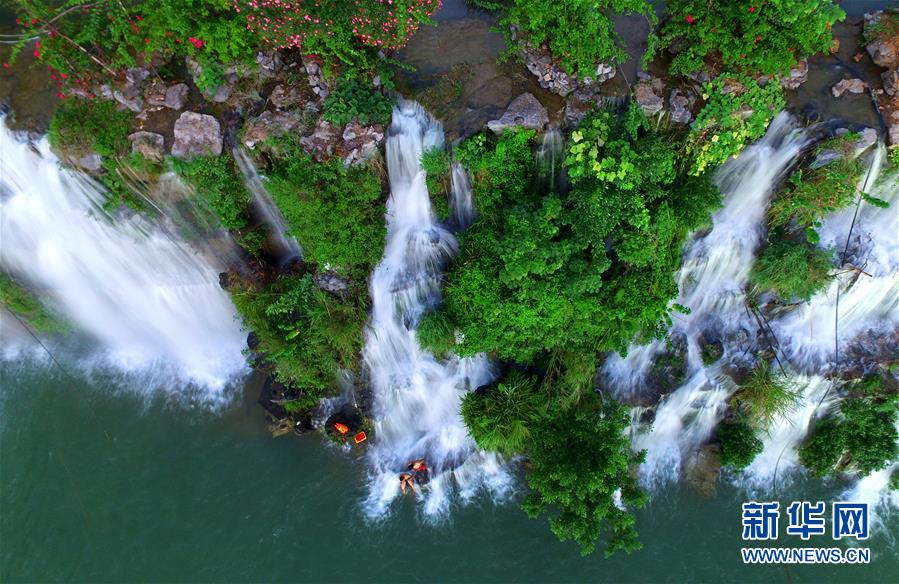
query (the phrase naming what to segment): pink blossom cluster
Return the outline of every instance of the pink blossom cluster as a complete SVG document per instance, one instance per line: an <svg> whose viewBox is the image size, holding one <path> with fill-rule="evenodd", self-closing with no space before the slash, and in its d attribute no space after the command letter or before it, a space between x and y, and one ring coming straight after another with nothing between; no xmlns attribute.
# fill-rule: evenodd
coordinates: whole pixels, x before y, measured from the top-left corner
<svg viewBox="0 0 899 584"><path fill-rule="evenodd" d="M245 14L247 21L247 29L258 33L277 48L303 48L313 40L350 34L365 45L387 50L394 50L404 46L408 38L418 29L420 22L432 16L442 5L441 0L234 0L234 11Z"/></svg>

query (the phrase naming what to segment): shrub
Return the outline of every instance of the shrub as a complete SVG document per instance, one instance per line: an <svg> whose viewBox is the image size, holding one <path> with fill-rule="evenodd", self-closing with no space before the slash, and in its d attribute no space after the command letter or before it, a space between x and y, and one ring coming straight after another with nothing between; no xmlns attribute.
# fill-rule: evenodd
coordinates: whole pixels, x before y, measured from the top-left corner
<svg viewBox="0 0 899 584"><path fill-rule="evenodd" d="M107 100L92 102L79 99L71 99L59 104L50 123L48 137L51 147L65 154L81 155L91 149L105 158L110 158L123 155L131 147L128 140L130 117L129 113L117 111L117 102Z"/></svg>
<svg viewBox="0 0 899 584"><path fill-rule="evenodd" d="M712 67L766 74L784 73L800 59L814 53L828 50L831 44L831 25L846 18L844 12L830 0L770 0L755 2L709 2L705 0L670 0L665 3L667 14L661 30L659 48L671 47L677 52L669 67L672 73L683 74Z"/></svg>
<svg viewBox="0 0 899 584"><path fill-rule="evenodd" d="M885 468L899 457L899 431L895 428L899 414L899 395L884 391L879 380L868 378L853 386L852 391L859 397L852 397L843 401L840 406L841 418L831 418L819 423L800 451L800 459L815 475L824 476L840 470L837 466L843 458L844 467L850 467L862 476Z"/></svg>
<svg viewBox="0 0 899 584"><path fill-rule="evenodd" d="M438 310L426 313L420 320L417 330L418 339L421 347L432 352L436 357L441 357L452 351L455 345L455 329L453 324L444 312Z"/></svg>
<svg viewBox="0 0 899 584"><path fill-rule="evenodd" d="M788 240L776 240L764 249L757 258L750 276L751 281L762 289L772 290L785 300L798 299L808 301L813 295L826 286L831 279L832 255L828 252L804 242L795 242Z"/></svg>
<svg viewBox="0 0 899 584"><path fill-rule="evenodd" d="M515 27L519 42L523 41L535 46L547 45L567 73L585 76L592 76L598 62L613 63L624 61L625 55L621 40L615 29L614 17L623 14L639 14L645 17L650 25L650 43L654 42L654 27L657 21L653 5L642 0L568 0L564 2L556 2L549 0L531 0L481 1L479 5L503 10L501 25L505 31ZM510 46L514 46L510 34Z"/></svg>
<svg viewBox="0 0 899 584"><path fill-rule="evenodd" d="M264 41L276 48L300 48L304 54L314 54L325 60L326 64L339 63L354 68L368 68L372 63L376 51L387 51L401 48L422 23L431 23L430 18L441 5L439 0L394 0L386 3L380 0L363 0L352 2L341 0L322 0L311 3L284 3L267 0L234 0L234 7L246 17L246 28L260 35Z"/></svg>
<svg viewBox="0 0 899 584"><path fill-rule="evenodd" d="M16 6L24 31L17 53L33 36L39 39L34 52L36 57L51 68L53 77L60 87L60 98L66 86L86 88L96 82L103 82L138 64L189 56L195 58L203 68L204 76L198 81L202 88L213 89L221 80L221 64L236 61L253 65L257 38L246 26L242 16L232 10L231 0L99 0L90 3L66 2L17 2Z"/></svg>
<svg viewBox="0 0 899 584"><path fill-rule="evenodd" d="M591 553L600 537L606 536L606 557L620 550L628 552L641 548L635 527L635 518L630 509L643 506L647 498L637 484L631 466L641 462L645 453L633 454L625 430L630 422L627 408L616 401L591 392L574 407L550 407L548 415L543 422L532 428L527 448L531 469L527 479L531 491L521 506L533 519L544 513L550 514L549 524L552 531L561 540L573 539L580 546L583 556ZM623 509L616 506L615 493L620 490L621 503L631 508Z"/></svg>
<svg viewBox="0 0 899 584"><path fill-rule="evenodd" d="M310 274L298 276L282 276L266 287L257 288L247 285L237 285L231 292L232 300L240 313L245 327L255 333L259 340L258 350L275 365L277 379L304 392L312 399L323 396L333 384L338 369L354 367L362 344L362 330L367 316L366 295L357 293L349 300L343 300L316 287Z"/></svg>
<svg viewBox="0 0 899 584"><path fill-rule="evenodd" d="M423 152L421 159L421 165L426 174L426 184L437 218L442 221L448 220L450 214L449 203L451 176L451 157L443 148L435 147Z"/></svg>
<svg viewBox="0 0 899 584"><path fill-rule="evenodd" d="M193 188L202 206L215 214L224 228L233 230L242 229L247 223L245 211L250 199L250 194L238 174L233 162L229 156L205 156L186 161L172 159L173 166Z"/></svg>
<svg viewBox="0 0 899 584"><path fill-rule="evenodd" d="M466 394L462 404L461 412L469 431L479 448L510 456L524 452L533 429L540 424L546 409L545 396L539 393L539 384L535 378L514 370L495 386L483 392L475 391Z"/></svg>
<svg viewBox="0 0 899 584"><path fill-rule="evenodd" d="M0 304L26 322L37 332L48 333L67 332L70 326L47 308L34 293L8 274L0 273Z"/></svg>
<svg viewBox="0 0 899 584"><path fill-rule="evenodd" d="M692 172L698 175L707 169L721 164L732 157L736 157L747 144L763 136L772 119L785 105L780 83L770 82L763 86L750 77L744 75L730 80L720 77L704 86L702 98L706 101L691 128L688 139L688 152L694 160ZM725 93L725 86L730 90Z"/></svg>
<svg viewBox="0 0 899 584"><path fill-rule="evenodd" d="M284 217L290 232L303 247L305 261L322 268L326 266L364 281L373 266L377 264L382 254L386 233L381 176L373 166L354 166L346 169L339 157L320 163L314 161L298 147L286 149L274 163L267 185L269 191Z"/></svg>
<svg viewBox="0 0 899 584"><path fill-rule="evenodd" d="M381 93L355 79L341 79L334 90L329 94L324 103L324 116L327 121L341 128L353 119L364 125L371 123L385 124L389 122L392 111L392 101Z"/></svg>
<svg viewBox="0 0 899 584"><path fill-rule="evenodd" d="M735 421L725 421L718 426L716 434L720 448L721 462L722 466L731 466L737 470L741 470L750 465L757 455L763 451L763 444L752 427L741 419Z"/></svg>
<svg viewBox="0 0 899 584"><path fill-rule="evenodd" d="M734 394L733 399L735 403L745 415L748 423L762 429L767 428L776 418L785 416L794 409L802 395L795 389L795 384L783 371L777 371L765 360L761 360L752 371L749 377Z"/></svg>

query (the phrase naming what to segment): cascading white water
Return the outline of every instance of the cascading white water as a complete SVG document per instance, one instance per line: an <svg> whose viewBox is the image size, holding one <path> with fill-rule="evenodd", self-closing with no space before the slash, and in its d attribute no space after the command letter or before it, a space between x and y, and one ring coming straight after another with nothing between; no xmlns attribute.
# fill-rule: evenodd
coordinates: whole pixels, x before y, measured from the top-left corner
<svg viewBox="0 0 899 584"><path fill-rule="evenodd" d="M815 295L811 300L771 324L792 363L803 368L821 370L834 365L837 345L844 346L869 329L881 335L895 335L899 322L899 232L899 173L880 178L885 153L881 145L873 154L869 170L861 179L858 189L891 203L887 210L862 202L857 208L853 205L827 217L820 229L820 246L834 251L840 259L849 242L845 267L828 288Z"/></svg>
<svg viewBox="0 0 899 584"><path fill-rule="evenodd" d="M373 307L363 352L374 394L374 439L369 451L372 479L366 509L371 517L382 516L400 491L398 476L413 459L425 458L432 480L416 494L424 503L424 512L432 517L447 511L454 483L464 500L483 485L498 496L507 491L510 480L496 455L477 451L460 416L460 402L465 393L492 380L494 374L486 356L440 362L419 347L415 327L422 313L437 303L442 264L456 252L456 239L435 221L419 160L423 151L443 145L443 128L416 103L403 101L395 108L386 146L391 192L387 207L387 239L383 259L373 273L370 286ZM458 181L455 188L465 188Z"/></svg>
<svg viewBox="0 0 899 584"><path fill-rule="evenodd" d="M234 148L232 152L236 163L244 178L244 182L251 194L256 209L270 229L270 234L277 247L274 251L283 265L301 257L302 251L296 239L288 233L288 228L281 213L265 188L263 178L259 173L254 163L242 148Z"/></svg>
<svg viewBox="0 0 899 584"><path fill-rule="evenodd" d="M771 192L808 142L806 133L798 129L789 114L782 113L775 118L763 139L744 150L737 159L729 161L717 172L716 181L724 197L724 206L712 217L712 229L706 236L694 241L686 250L684 263L677 276L680 292L679 303L689 308L691 314L674 316L673 334L683 334L687 340L688 378L685 384L663 399L658 406L651 432L635 434L634 441L636 449L647 449L647 459L641 470L645 481L652 482L676 479L679 473L682 459L708 438L724 412L727 399L736 387L716 366L704 367L697 338L707 326L714 326L724 334L744 328L753 330L744 306L744 289L763 231L762 222ZM648 348L634 348L624 360L614 357L603 367L618 395L631 393L637 389L655 353L662 349L660 342Z"/></svg>
<svg viewBox="0 0 899 584"><path fill-rule="evenodd" d="M80 173L61 169L45 138L35 144L18 141L0 119L0 222L2 237L0 267L40 290L47 301L77 328L99 342L89 362L113 367L118 372L141 373L143 378L171 390L191 386L203 401L220 402L230 381L245 372L244 337L229 299L219 285L217 266L155 224L138 217L110 217L101 208L105 196L97 184Z"/></svg>

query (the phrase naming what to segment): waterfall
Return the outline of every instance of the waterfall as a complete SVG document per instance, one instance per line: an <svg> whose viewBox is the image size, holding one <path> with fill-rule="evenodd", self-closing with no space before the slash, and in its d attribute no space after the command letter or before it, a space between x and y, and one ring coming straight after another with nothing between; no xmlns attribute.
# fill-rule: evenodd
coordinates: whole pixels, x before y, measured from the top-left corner
<svg viewBox="0 0 899 584"><path fill-rule="evenodd" d="M564 159L564 141L561 131L555 127L551 127L544 134L536 153L536 161L538 185L543 192L563 192L565 188L565 177L562 163Z"/></svg>
<svg viewBox="0 0 899 584"><path fill-rule="evenodd" d="M18 141L0 119L0 229L2 236L0 267L41 292L44 300L96 343L86 364L108 367L119 373L141 374L141 387L151 383L173 390L193 388L204 402L222 402L228 382L245 373L244 337L229 299L218 283L219 267L155 223L137 216L113 217L101 210L106 195L96 183L80 173L61 169L45 138L35 144Z"/></svg>
<svg viewBox="0 0 899 584"><path fill-rule="evenodd" d="M477 451L460 415L460 404L465 393L491 381L495 375L485 355L462 359L454 357L443 363L419 347L415 328L422 313L438 303L442 265L457 251L456 239L435 221L419 160L423 151L443 145L443 128L416 103L402 101L394 111L386 146L391 193L387 205L387 238L383 259L373 272L370 285L373 308L363 351L374 396L373 418L374 438L368 454L373 474L365 511L372 517L382 516L400 491L398 476L411 460L424 458L430 469L430 481L416 492L426 514L435 517L448 511L452 489L457 489L463 500L472 496L482 485L498 496L507 491L510 481L497 455Z"/></svg>
<svg viewBox="0 0 899 584"><path fill-rule="evenodd" d="M657 408L652 429L648 432L635 434L635 448L647 450L647 459L641 470L645 482L657 482L677 479L683 460L708 438L726 409L726 402L737 386L721 371L719 365L703 366L698 339L705 330L716 329L724 338L756 330L745 309L744 289L763 233L763 219L770 195L809 140L806 133L796 128L794 121L787 113L781 113L775 119L762 139L725 164L716 174L716 181L724 197L724 206L713 215L711 232L693 241L686 250L684 263L677 276L680 293L678 303L691 309L688 315L675 314L671 335L683 335L687 342L688 379L680 388L662 399ZM632 348L627 358L612 357L604 367L604 372L616 387L617 395L637 391L653 355L663 349L657 341L649 348Z"/></svg>
<svg viewBox="0 0 899 584"><path fill-rule="evenodd" d="M467 172L460 163L453 161L451 168L451 186L450 201L453 212L453 218L455 223L460 229L464 229L468 227L473 223L475 216L471 183Z"/></svg>
<svg viewBox="0 0 899 584"><path fill-rule="evenodd" d="M827 217L820 229L820 246L834 250L839 258L847 247L846 266L827 288L814 296L811 300L772 324L776 333L783 341L789 359L799 367L819 370L834 366L836 345L843 347L868 331L883 336L895 335L899 324L899 239L896 235L899 231L899 172L881 178L880 173L885 153L882 144L873 154L870 169L860 181L859 190L890 202L890 208L883 209L861 202L858 209L853 205Z"/></svg>
<svg viewBox="0 0 899 584"><path fill-rule="evenodd" d="M251 194L256 211L270 229L270 237L275 249L273 255L279 259L279 263L283 266L301 257L302 251L296 239L288 233L288 228L281 213L264 186L264 179L259 173L254 163L243 149L238 147L232 150L235 162L244 177L244 182Z"/></svg>

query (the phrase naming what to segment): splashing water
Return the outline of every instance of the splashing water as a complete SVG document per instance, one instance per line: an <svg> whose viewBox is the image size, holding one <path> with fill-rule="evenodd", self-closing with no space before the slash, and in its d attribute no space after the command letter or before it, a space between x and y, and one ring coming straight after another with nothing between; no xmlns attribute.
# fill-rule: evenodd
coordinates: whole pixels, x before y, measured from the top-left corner
<svg viewBox="0 0 899 584"><path fill-rule="evenodd" d="M544 134L536 153L536 164L538 183L543 192L564 192L566 180L562 163L564 159L564 141L561 131L557 128L551 127Z"/></svg>
<svg viewBox="0 0 899 584"><path fill-rule="evenodd" d="M283 267L292 261L301 258L302 251L296 239L288 233L288 228L281 213L265 188L264 179L259 173L254 163L242 148L234 148L232 152L237 166L243 175L244 182L251 194L257 211L270 229L270 235L275 245L274 253Z"/></svg>
<svg viewBox="0 0 899 584"><path fill-rule="evenodd" d="M202 402L222 403L229 383L246 372L243 335L228 296L218 285L218 267L157 225L138 216L113 218L102 211L105 195L95 182L79 173L61 169L45 138L36 144L19 142L0 120L0 154L4 171L0 175L0 224L3 233L0 267L40 290L47 301L81 331L93 338L100 346L89 360L120 373L142 374L142 379L152 378L166 388L199 387Z"/></svg>
<svg viewBox="0 0 899 584"><path fill-rule="evenodd" d="M456 239L436 222L420 165L422 151L443 145L443 128L416 103L402 101L394 111L387 142L387 159L391 190L387 206L387 239L383 259L373 272L370 286L373 308L362 354L370 372L374 398L374 442L368 453L373 473L366 508L369 517L383 516L400 490L398 476L413 459L424 458L430 469L430 482L416 492L428 517L442 516L448 509L454 488L464 501L484 486L498 497L508 491L510 480L498 456L477 451L459 413L463 394L491 381L495 375L485 355L439 363L434 356L420 348L415 328L422 313L437 304L442 264L456 252Z"/></svg>
<svg viewBox="0 0 899 584"><path fill-rule="evenodd" d="M713 215L711 232L690 244L685 254L685 261L677 276L680 292L679 303L691 309L690 315L676 315L671 334L683 334L687 340L688 376L686 383L659 403L651 432L634 435L635 448L648 450L646 462L641 468L645 482L662 482L677 479L683 458L689 456L708 438L725 411L727 398L736 388L735 384L715 366L706 368L702 362L698 338L708 326L718 326L725 333L745 329L754 330L744 307L744 289L762 234L762 222L770 194L809 140L806 133L796 128L793 119L785 112L775 118L763 139L744 150L738 158L728 162L717 172L716 181L724 197L724 207ZM662 344L657 342L645 348L633 347L625 360L613 355L604 366L604 374L611 380L617 396L637 391L654 355L662 349Z"/></svg>

